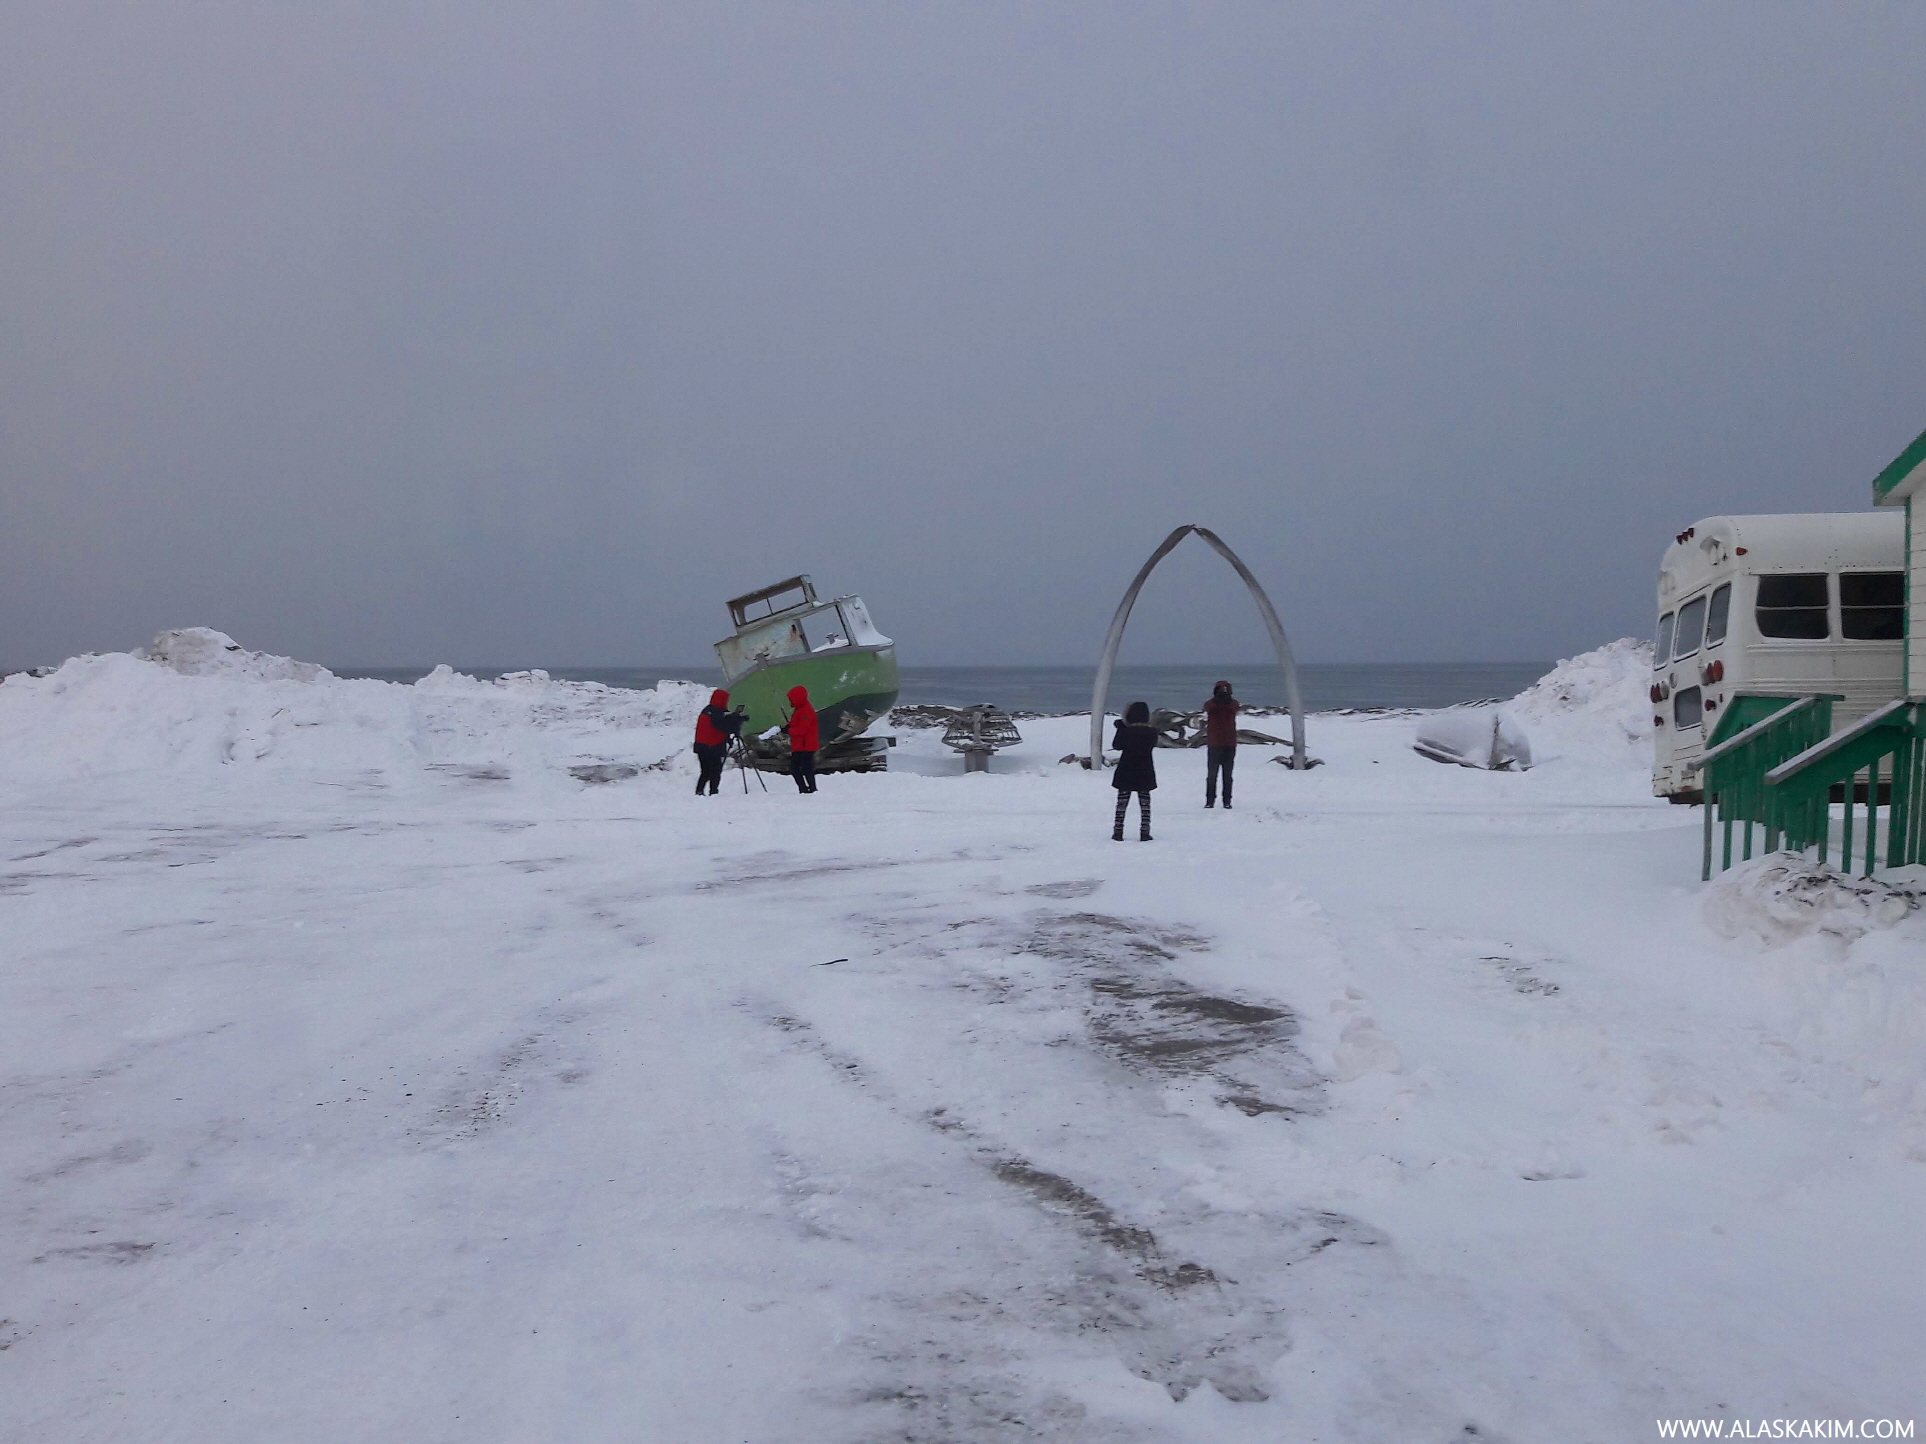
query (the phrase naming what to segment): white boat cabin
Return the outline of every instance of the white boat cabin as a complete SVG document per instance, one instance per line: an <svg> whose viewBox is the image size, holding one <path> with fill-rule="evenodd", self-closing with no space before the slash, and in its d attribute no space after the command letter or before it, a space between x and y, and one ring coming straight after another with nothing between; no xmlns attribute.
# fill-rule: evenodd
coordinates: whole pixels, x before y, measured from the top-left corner
<svg viewBox="0 0 1926 1444"><path fill-rule="evenodd" d="M876 630L861 598L850 594L827 602L819 601L809 576L800 575L727 602L736 635L715 644L725 679L731 683L769 663L832 652L871 650L893 646L892 639Z"/></svg>
<svg viewBox="0 0 1926 1444"><path fill-rule="evenodd" d="M1866 513L1711 517L1680 532L1661 562L1654 650L1654 793L1683 800L1697 800L1696 763L1727 699L1740 692L1780 695L1837 694L1832 723L1839 728L1902 694L1905 609L1905 525L1896 511Z"/></svg>

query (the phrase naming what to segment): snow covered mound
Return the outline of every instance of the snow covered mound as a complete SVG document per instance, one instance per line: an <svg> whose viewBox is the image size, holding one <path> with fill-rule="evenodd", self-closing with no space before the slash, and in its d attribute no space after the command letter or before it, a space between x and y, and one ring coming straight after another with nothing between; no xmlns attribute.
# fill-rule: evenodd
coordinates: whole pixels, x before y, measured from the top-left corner
<svg viewBox="0 0 1926 1444"><path fill-rule="evenodd" d="M131 653L135 658L155 662L187 676L219 676L265 681L287 680L310 683L333 674L317 664L296 661L290 658L245 650L228 635L212 629L196 627L163 631L150 644Z"/></svg>
<svg viewBox="0 0 1926 1444"><path fill-rule="evenodd" d="M1854 877L1795 852L1777 852L1736 867L1708 882L1702 896L1703 917L1713 932L1731 940L1756 939L1773 946L1817 933L1829 934L1850 942L1876 929L1897 925L1926 897L1926 889L1874 878Z"/></svg>
<svg viewBox="0 0 1926 1444"><path fill-rule="evenodd" d="M709 689L691 682L668 682L648 691L552 680L533 671L487 682L440 667L414 685L339 678L318 665L247 651L220 632L198 628L166 632L137 652L77 656L46 676L15 675L0 683L0 778L26 785L97 774L215 772L243 766L295 774L381 773L396 781L454 770L497 778L565 775L572 766L611 763L649 765L680 749Z"/></svg>
<svg viewBox="0 0 1926 1444"><path fill-rule="evenodd" d="M1428 716L1419 726L1413 745L1418 754L1436 761L1489 770L1527 770L1533 765L1529 738L1510 716L1494 708L1449 709Z"/></svg>
<svg viewBox="0 0 1926 1444"><path fill-rule="evenodd" d="M1651 684L1651 648L1649 643L1626 637L1564 661L1510 702L1511 714L1554 742L1563 752L1602 752L1621 760L1627 751L1649 749L1653 735L1648 690Z"/></svg>

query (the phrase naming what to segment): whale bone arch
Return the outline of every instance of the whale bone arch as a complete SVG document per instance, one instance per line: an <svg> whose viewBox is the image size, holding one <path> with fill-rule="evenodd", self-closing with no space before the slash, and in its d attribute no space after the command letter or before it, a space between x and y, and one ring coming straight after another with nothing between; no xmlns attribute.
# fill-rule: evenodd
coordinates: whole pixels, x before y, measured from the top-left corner
<svg viewBox="0 0 1926 1444"><path fill-rule="evenodd" d="M1268 629L1285 682L1287 704L1291 719L1292 769L1303 770L1306 766L1303 715L1295 661L1288 639L1272 604L1253 574L1235 553L1213 531L1195 524L1185 524L1174 529L1143 564L1120 601L1109 627L1094 684L1091 709L1091 769L1100 770L1105 764L1102 733L1109 683L1128 619L1142 586L1157 564L1187 535L1194 532L1227 561L1246 584Z"/></svg>

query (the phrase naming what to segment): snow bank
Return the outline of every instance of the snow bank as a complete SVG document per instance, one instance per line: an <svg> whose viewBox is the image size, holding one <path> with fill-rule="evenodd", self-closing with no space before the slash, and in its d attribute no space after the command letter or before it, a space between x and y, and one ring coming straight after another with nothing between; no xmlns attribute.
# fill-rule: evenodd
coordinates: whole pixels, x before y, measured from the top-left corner
<svg viewBox="0 0 1926 1444"><path fill-rule="evenodd" d="M217 676L244 680L313 682L333 675L317 664L246 650L224 633L208 628L185 628L161 632L147 647L136 649L131 656L157 663L186 676Z"/></svg>
<svg viewBox="0 0 1926 1444"><path fill-rule="evenodd" d="M656 761L676 748L709 693L697 683L669 682L647 691L552 680L533 671L486 682L442 666L413 685L339 678L318 665L246 650L220 632L196 628L166 632L136 652L77 656L46 676L15 675L0 683L0 777L20 784L126 772L218 771L238 767L305 773L372 770L401 774L468 766L494 768L493 775L556 772L583 763Z"/></svg>
<svg viewBox="0 0 1926 1444"><path fill-rule="evenodd" d="M1775 946L1820 932L1848 941L1903 921L1926 894L1926 889L1880 878L1853 878L1828 863L1817 863L1802 853L1767 853L1711 879L1701 901L1707 926L1721 938L1762 941Z"/></svg>
<svg viewBox="0 0 1926 1444"><path fill-rule="evenodd" d="M1869 878L1848 875L1797 853L1777 852L1741 865L1707 883L1700 902L1708 929L1736 944L1734 955L1742 962L1727 993L1735 1019L1746 1018L1764 1054L1783 1066L1784 1097L1823 1100L1837 1112L1878 1126L1877 1143L1868 1138L1859 1146L1926 1164L1926 1053L1918 1044L1926 1028L1926 961L1926 868L1901 868Z"/></svg>
<svg viewBox="0 0 1926 1444"><path fill-rule="evenodd" d="M1776 946L1818 933L1851 942L1874 930L1897 925L1920 903L1926 889L1881 879L1850 876L1796 852L1777 852L1738 866L1713 879L1704 889L1702 904L1704 920L1715 933L1730 940L1758 940Z"/></svg>
<svg viewBox="0 0 1926 1444"><path fill-rule="evenodd" d="M1619 764L1631 753L1646 753L1651 746L1652 726L1648 690L1651 683L1651 644L1626 637L1564 661L1509 703L1510 712L1566 756L1583 755Z"/></svg>
<svg viewBox="0 0 1926 1444"><path fill-rule="evenodd" d="M1647 694L1650 683L1650 644L1626 637L1561 662L1499 711L1482 705L1447 708L1421 715L1412 749L1431 760L1484 769L1523 770L1552 759L1608 769L1647 768L1653 728Z"/></svg>

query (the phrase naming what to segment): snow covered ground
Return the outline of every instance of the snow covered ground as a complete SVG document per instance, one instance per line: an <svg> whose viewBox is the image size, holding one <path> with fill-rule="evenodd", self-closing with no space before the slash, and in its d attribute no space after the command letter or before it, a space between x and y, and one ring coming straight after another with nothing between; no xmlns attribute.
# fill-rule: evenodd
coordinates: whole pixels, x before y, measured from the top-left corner
<svg viewBox="0 0 1926 1444"><path fill-rule="evenodd" d="M888 776L830 777L808 798L777 777L697 800L686 733L703 691L434 676L412 687L305 673L201 637L0 683L0 1162L0 1436L25 1440L422 1441L1610 1441L1656 1438L1658 1418L1903 1418L1926 1413L1926 915L1884 897L1830 905L1789 926L1783 876L1699 885L1697 814L1649 798L1642 657L1627 643L1575 660L1512 704L1539 765L1515 774L1439 766L1411 752L1412 716L1312 718L1310 774L1242 755L1235 812L1201 810L1202 754L1160 753L1154 843L1109 841L1110 789L1060 758L1088 735L1080 718L1023 723L1024 743L972 777L931 731L903 731Z"/></svg>

